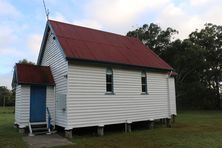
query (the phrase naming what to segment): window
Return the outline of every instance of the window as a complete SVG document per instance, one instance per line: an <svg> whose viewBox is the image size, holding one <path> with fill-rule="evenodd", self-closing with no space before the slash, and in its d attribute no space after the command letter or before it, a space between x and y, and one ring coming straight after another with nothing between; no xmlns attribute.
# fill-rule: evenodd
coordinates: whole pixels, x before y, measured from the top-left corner
<svg viewBox="0 0 222 148"><path fill-rule="evenodd" d="M141 74L141 78L142 92L143 94L147 94L147 79L146 72L142 72Z"/></svg>
<svg viewBox="0 0 222 148"><path fill-rule="evenodd" d="M113 73L111 68L108 68L106 72L106 92L111 93L113 93Z"/></svg>

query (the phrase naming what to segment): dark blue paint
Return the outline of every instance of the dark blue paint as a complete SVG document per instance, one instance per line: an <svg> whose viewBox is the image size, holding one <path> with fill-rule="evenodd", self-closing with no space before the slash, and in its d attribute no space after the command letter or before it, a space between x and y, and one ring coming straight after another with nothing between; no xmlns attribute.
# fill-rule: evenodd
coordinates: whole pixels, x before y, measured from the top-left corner
<svg viewBox="0 0 222 148"><path fill-rule="evenodd" d="M30 122L45 122L46 120L46 87L44 86L31 86L30 104Z"/></svg>

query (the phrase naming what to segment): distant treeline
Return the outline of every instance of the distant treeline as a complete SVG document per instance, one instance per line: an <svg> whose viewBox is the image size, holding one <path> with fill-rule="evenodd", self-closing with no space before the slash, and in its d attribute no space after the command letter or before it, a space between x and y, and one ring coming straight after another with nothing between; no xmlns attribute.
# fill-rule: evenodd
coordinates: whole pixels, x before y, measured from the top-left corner
<svg viewBox="0 0 222 148"><path fill-rule="evenodd" d="M0 107L5 106L14 106L15 104L15 92L8 89L6 89L8 88L4 86L0 86Z"/></svg>

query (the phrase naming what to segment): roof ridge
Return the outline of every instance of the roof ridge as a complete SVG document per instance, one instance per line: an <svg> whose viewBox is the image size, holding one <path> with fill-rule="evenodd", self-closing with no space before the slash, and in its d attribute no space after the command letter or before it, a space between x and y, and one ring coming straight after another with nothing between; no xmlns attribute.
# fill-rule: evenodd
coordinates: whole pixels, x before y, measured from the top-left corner
<svg viewBox="0 0 222 148"><path fill-rule="evenodd" d="M96 31L97 31L110 34L115 35L117 35L124 38L130 38L130 39L135 37L131 37L124 35L120 34L111 32L109 31L105 31L97 29L84 26L82 26L70 23L64 22L59 21L50 19L51 20L47 20L50 22L50 21L58 23L60 23L68 25L77 27L91 30Z"/></svg>

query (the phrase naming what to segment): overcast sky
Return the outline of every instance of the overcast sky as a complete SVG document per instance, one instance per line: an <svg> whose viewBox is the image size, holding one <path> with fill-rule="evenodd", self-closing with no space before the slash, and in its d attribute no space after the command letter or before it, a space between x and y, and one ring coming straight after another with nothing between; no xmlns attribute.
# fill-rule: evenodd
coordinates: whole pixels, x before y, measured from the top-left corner
<svg viewBox="0 0 222 148"><path fill-rule="evenodd" d="M222 24L222 0L45 0L47 6L50 12L50 19L62 21L75 24L94 28L121 34L125 35L130 30L132 30L139 26L153 22L161 26L162 28L171 27L178 30L180 34L176 37L183 39L187 37L189 33L198 28L202 28L205 23L213 23L218 25ZM0 86L4 85L11 89L10 83L11 84L13 69L13 65L21 59L25 58L31 61L36 62L46 22L46 19L42 2L42 0L0 0L0 79Z"/></svg>

